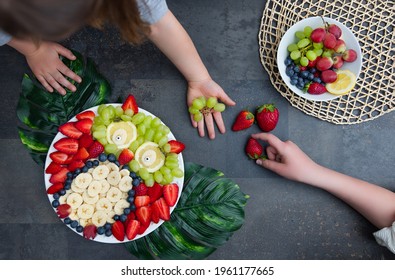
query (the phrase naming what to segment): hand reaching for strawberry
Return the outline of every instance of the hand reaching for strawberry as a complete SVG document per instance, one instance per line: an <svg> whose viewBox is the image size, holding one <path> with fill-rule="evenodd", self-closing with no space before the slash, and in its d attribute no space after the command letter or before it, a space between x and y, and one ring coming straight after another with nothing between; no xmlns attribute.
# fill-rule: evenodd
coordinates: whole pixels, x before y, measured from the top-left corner
<svg viewBox="0 0 395 280"><path fill-rule="evenodd" d="M217 83L210 78L202 81L188 83L188 93L187 100L188 106L191 106L193 100L201 96L205 96L207 98L212 97L216 97L224 103L229 106L234 106L235 102L231 99ZM202 120L198 122L194 120L191 114L191 120L193 127L197 128L200 136L203 137L205 136L205 126L206 126L209 138L215 139L214 120L218 128L221 133L225 133L226 129L220 112L214 112L212 113L206 114Z"/></svg>

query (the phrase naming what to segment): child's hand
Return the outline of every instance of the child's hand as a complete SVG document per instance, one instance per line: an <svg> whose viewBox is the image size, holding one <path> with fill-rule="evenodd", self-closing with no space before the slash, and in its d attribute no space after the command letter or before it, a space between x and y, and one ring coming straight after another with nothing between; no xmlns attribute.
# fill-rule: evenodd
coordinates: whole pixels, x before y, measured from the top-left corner
<svg viewBox="0 0 395 280"><path fill-rule="evenodd" d="M286 178L302 182L306 182L306 179L314 176L316 168L319 166L305 154L297 145L290 141L284 142L272 134L264 133L252 134L253 138L262 140L268 143L269 145L266 149L268 159L264 160L258 159L256 163Z"/></svg>
<svg viewBox="0 0 395 280"><path fill-rule="evenodd" d="M231 99L229 97L219 85L210 78L205 80L197 82L188 82L188 93L187 100L188 106L191 106L193 100L201 96L205 96L206 98L213 97L217 97L220 101L229 106L234 106L235 102ZM205 134L205 125L206 125L208 133L210 139L215 139L214 120L218 127L218 128L221 133L225 133L226 129L220 112L215 112L206 116L202 120L197 122L193 120L193 115L191 115L191 121L193 126L198 128L199 135L204 138Z"/></svg>
<svg viewBox="0 0 395 280"><path fill-rule="evenodd" d="M76 91L76 87L68 81L65 77L66 76L79 83L81 82L81 78L67 67L60 59L59 54L71 60L75 60L76 58L71 51L56 43L48 42L40 42L39 48L33 52L29 53L25 53L26 60L32 71L36 77L49 92L53 92L54 89L58 91L61 95L66 95L65 87L72 91Z"/></svg>

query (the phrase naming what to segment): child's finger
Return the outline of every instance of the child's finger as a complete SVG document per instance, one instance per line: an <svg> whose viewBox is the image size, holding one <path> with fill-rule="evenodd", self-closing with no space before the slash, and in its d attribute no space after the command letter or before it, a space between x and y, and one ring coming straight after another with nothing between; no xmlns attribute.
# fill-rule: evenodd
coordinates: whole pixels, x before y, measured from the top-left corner
<svg viewBox="0 0 395 280"><path fill-rule="evenodd" d="M268 133L259 133L257 134L252 134L251 136L255 139L259 139L269 143L269 145L273 146L277 151L281 151L283 147L284 143L278 138L272 134Z"/></svg>

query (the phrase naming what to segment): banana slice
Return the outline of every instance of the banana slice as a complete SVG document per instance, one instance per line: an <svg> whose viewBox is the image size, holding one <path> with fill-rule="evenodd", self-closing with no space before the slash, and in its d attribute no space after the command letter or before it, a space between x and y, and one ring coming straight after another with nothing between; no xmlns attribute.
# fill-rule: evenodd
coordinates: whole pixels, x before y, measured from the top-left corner
<svg viewBox="0 0 395 280"><path fill-rule="evenodd" d="M115 212L113 211L111 211L107 213L107 222L110 223L114 223L115 221L113 218L115 214Z"/></svg>
<svg viewBox="0 0 395 280"><path fill-rule="evenodd" d="M105 165L100 165L95 168L92 174L93 178L94 179L98 181L105 179L108 176L109 172L109 168Z"/></svg>
<svg viewBox="0 0 395 280"><path fill-rule="evenodd" d="M67 204L69 204L70 205L72 209L77 209L83 203L83 199L81 195L77 193L71 193L67 198Z"/></svg>
<svg viewBox="0 0 395 280"><path fill-rule="evenodd" d="M96 227L100 227L105 225L107 221L107 213L104 211L96 211L92 216L92 222Z"/></svg>
<svg viewBox="0 0 395 280"><path fill-rule="evenodd" d="M107 213L111 211L112 211L113 207L111 201L109 199L105 198L101 198L97 201L96 206L96 210L99 211L103 211Z"/></svg>
<svg viewBox="0 0 395 280"><path fill-rule="evenodd" d="M79 218L77 214L77 209L74 209L69 215L68 217L72 220L77 220L78 222Z"/></svg>
<svg viewBox="0 0 395 280"><path fill-rule="evenodd" d="M79 224L84 227L88 224L88 219L81 219L80 217L79 222Z"/></svg>
<svg viewBox="0 0 395 280"><path fill-rule="evenodd" d="M158 144L157 144L153 142L146 142L140 146L136 151L135 154L135 158L140 165L142 167L146 168L148 172L152 173L158 170L164 165L165 161L165 156L160 150Z"/></svg>
<svg viewBox="0 0 395 280"><path fill-rule="evenodd" d="M119 200L114 206L114 210L115 214L120 215L122 215L124 211L124 209L129 207L130 205L130 203L123 199Z"/></svg>
<svg viewBox="0 0 395 280"><path fill-rule="evenodd" d="M118 186L119 190L123 192L127 192L132 189L132 181L133 179L129 176L124 176L126 177L122 177L120 181Z"/></svg>
<svg viewBox="0 0 395 280"><path fill-rule="evenodd" d="M105 164L109 170L109 172L115 171L119 171L119 167L114 163L113 162L109 162Z"/></svg>
<svg viewBox="0 0 395 280"><path fill-rule="evenodd" d="M94 170L94 168L89 168L91 169L88 169L87 173L92 174Z"/></svg>
<svg viewBox="0 0 395 280"><path fill-rule="evenodd" d="M75 180L73 180L71 184L71 190L76 193L81 193L81 194L87 189L78 187L77 186L75 182Z"/></svg>
<svg viewBox="0 0 395 280"><path fill-rule="evenodd" d="M111 185L116 186L119 182L121 179L121 175L119 171L115 170L116 171L112 171L108 174L107 178L107 182Z"/></svg>
<svg viewBox="0 0 395 280"><path fill-rule="evenodd" d="M123 169L120 171L119 172L121 176L122 177L129 176L130 175L130 171L126 169Z"/></svg>
<svg viewBox="0 0 395 280"><path fill-rule="evenodd" d="M87 219L91 218L94 213L95 209L93 205L87 204L83 204L78 208L77 213L77 215L82 219Z"/></svg>
<svg viewBox="0 0 395 280"><path fill-rule="evenodd" d="M97 196L100 192L102 188L100 181L92 181L89 185L87 191L89 195L89 196L93 197Z"/></svg>
<svg viewBox="0 0 395 280"><path fill-rule="evenodd" d="M86 190L82 195L82 197L85 203L88 204L95 205L99 199L99 195L94 196L90 196L88 193L88 190Z"/></svg>
<svg viewBox="0 0 395 280"><path fill-rule="evenodd" d="M99 193L100 194L104 194L104 198L106 194L110 188L110 184L106 181L108 180L103 179L105 180L101 180L100 182L102 186L102 188Z"/></svg>
<svg viewBox="0 0 395 280"><path fill-rule="evenodd" d="M65 194L66 195L60 196L59 201L60 204L64 204L67 203L67 198L72 192L71 190L67 190Z"/></svg>
<svg viewBox="0 0 395 280"><path fill-rule="evenodd" d="M128 193L126 192L122 192L122 199L125 199L126 200L128 196Z"/></svg>
<svg viewBox="0 0 395 280"><path fill-rule="evenodd" d="M136 127L132 122L126 121L121 121L119 122L114 122L110 124L107 128L107 139L108 143L117 145L118 149L123 149L129 147L132 142L136 140L137 136L137 131Z"/></svg>
<svg viewBox="0 0 395 280"><path fill-rule="evenodd" d="M107 193L107 194L106 198L111 202L117 202L122 198L122 194L121 190L115 187L111 187Z"/></svg>
<svg viewBox="0 0 395 280"><path fill-rule="evenodd" d="M88 187L92 180L92 175L88 173L81 173L74 179L76 186L82 189L84 189Z"/></svg>

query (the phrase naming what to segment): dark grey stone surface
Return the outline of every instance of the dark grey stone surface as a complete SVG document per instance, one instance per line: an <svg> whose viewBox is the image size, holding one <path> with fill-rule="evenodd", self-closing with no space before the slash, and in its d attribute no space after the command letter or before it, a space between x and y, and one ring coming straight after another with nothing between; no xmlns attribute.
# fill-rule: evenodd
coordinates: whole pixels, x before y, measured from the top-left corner
<svg viewBox="0 0 395 280"><path fill-rule="evenodd" d="M237 103L236 108L230 108L223 114L228 132L211 141L207 138L200 138L190 124L186 106L186 82L177 70L156 47L149 43L134 47L123 42L114 30L99 31L86 27L62 43L93 58L99 69L112 84L114 101L119 96L125 97L130 91L135 94L140 106L159 116L188 147L184 153L185 160L213 167L224 172L226 176L232 178L250 198L246 207L245 224L227 243L212 254L208 259L394 259L394 255L376 243L372 235L376 229L369 222L347 205L329 194L305 185L289 181L258 167L245 157L243 150L249 134L260 130L256 127L237 133L230 132L230 128L237 113L244 108L254 109L258 103L275 102L281 111L280 123L273 133L283 139L291 139L315 160L331 168L395 190L394 164L395 160L394 146L395 114L390 113L371 121L357 125L343 126L331 124L307 115L291 106L272 86L259 60L258 35L260 20L265 1L208 1L174 0L167 3L193 39L211 75ZM52 210L45 193L42 171L32 160L18 138L17 129L16 106L21 89L20 84L23 73L29 70L23 57L9 47L0 47L0 80L1 96L0 129L0 259L134 259L121 245L109 245L86 240L73 233L61 223Z"/></svg>

